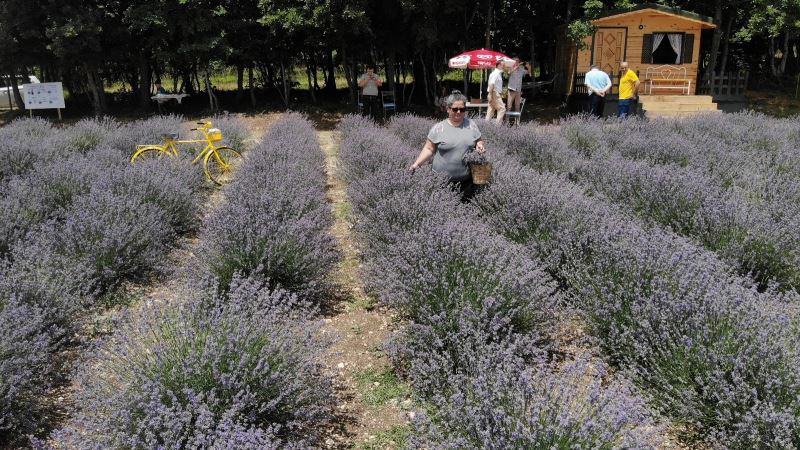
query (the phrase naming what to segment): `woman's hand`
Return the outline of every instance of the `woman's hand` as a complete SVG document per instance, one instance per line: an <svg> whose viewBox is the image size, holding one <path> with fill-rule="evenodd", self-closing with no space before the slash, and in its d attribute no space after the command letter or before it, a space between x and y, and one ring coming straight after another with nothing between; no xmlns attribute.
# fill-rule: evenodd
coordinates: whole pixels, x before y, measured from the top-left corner
<svg viewBox="0 0 800 450"><path fill-rule="evenodd" d="M484 141L480 140L476 142L476 151L480 153L485 153L485 146Z"/></svg>
<svg viewBox="0 0 800 450"><path fill-rule="evenodd" d="M415 163L416 164L412 164L408 169L408 171L413 173L415 170L419 168L419 166Z"/></svg>

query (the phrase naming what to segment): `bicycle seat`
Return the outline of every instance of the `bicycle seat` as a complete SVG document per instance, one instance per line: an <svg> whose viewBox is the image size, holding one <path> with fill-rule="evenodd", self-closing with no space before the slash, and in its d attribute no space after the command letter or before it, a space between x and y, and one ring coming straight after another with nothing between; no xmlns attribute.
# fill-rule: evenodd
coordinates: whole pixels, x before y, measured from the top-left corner
<svg viewBox="0 0 800 450"><path fill-rule="evenodd" d="M165 133L161 135L162 139L167 140L178 140L179 138L179 133Z"/></svg>

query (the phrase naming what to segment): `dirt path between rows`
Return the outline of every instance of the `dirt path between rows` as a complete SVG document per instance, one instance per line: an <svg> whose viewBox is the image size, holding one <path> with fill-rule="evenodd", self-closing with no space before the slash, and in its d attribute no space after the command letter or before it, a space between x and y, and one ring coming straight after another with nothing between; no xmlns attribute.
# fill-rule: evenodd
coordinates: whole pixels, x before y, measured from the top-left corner
<svg viewBox="0 0 800 450"><path fill-rule="evenodd" d="M325 364L334 378L339 400L337 407L345 419L340 432L333 432L324 442L326 448L397 448L409 420L411 405L408 389L392 375L388 359L382 349L390 335L393 319L390 312L375 305L372 299L367 296L359 276L359 252L353 235L349 201L346 192L346 183L337 175L337 167L340 135L335 131L320 130L318 134L321 147L326 154L327 194L336 219L331 230L344 257L333 275L338 290L332 311L324 318L323 333L334 335L337 340L326 356Z"/></svg>

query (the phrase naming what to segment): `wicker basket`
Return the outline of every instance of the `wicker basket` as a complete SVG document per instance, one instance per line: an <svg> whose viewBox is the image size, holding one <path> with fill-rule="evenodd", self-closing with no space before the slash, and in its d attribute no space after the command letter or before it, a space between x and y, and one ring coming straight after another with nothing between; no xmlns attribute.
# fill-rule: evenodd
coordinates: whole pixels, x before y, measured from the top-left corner
<svg viewBox="0 0 800 450"><path fill-rule="evenodd" d="M473 183L477 185L484 185L489 183L491 179L492 169L492 163L486 163L484 164L470 164L470 166Z"/></svg>

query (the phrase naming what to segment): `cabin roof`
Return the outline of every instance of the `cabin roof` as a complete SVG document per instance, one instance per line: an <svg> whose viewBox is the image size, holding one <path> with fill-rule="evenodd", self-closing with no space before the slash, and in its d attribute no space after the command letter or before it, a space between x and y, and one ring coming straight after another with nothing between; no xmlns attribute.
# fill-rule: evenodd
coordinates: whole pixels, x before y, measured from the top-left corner
<svg viewBox="0 0 800 450"><path fill-rule="evenodd" d="M630 9L624 9L612 10L596 19L594 22L602 22L610 18L615 18L623 16L636 15L648 10L652 10L658 13L669 15L700 24L702 28L712 29L718 27L713 18L674 7L669 7L653 3L645 3L634 7Z"/></svg>

